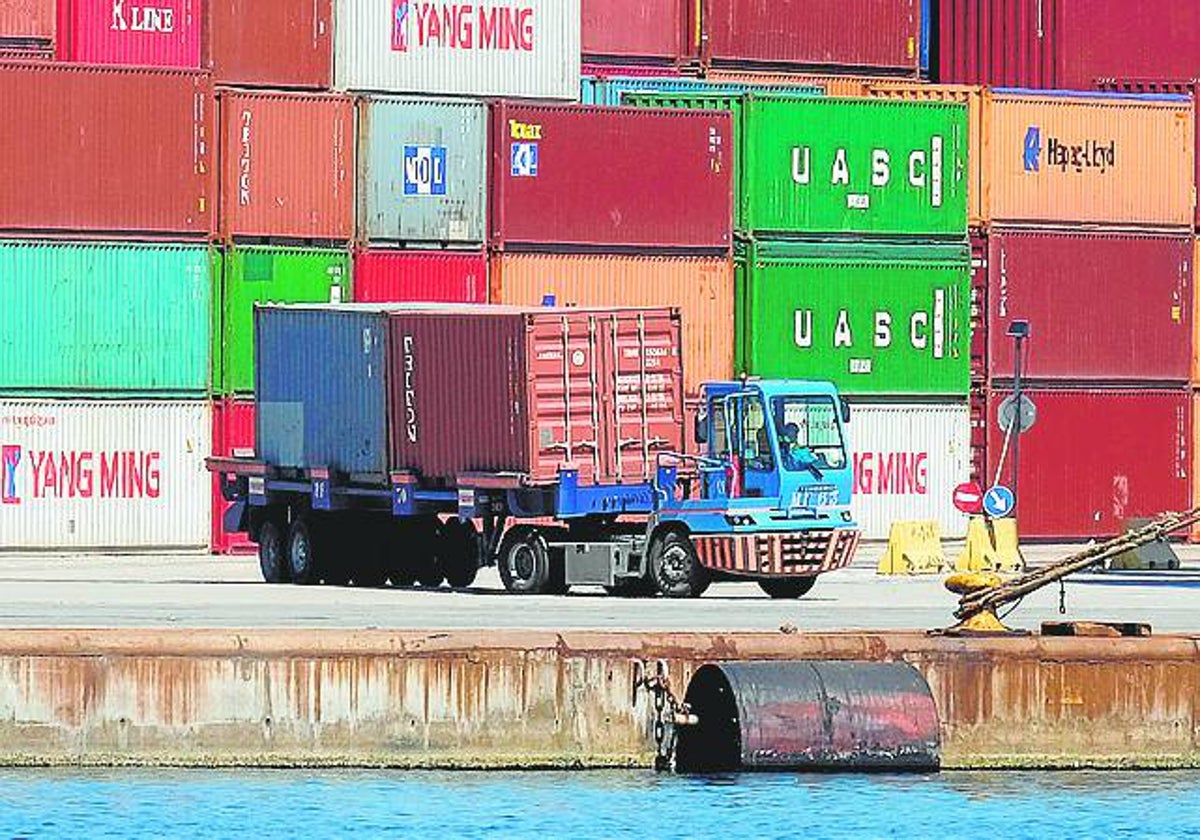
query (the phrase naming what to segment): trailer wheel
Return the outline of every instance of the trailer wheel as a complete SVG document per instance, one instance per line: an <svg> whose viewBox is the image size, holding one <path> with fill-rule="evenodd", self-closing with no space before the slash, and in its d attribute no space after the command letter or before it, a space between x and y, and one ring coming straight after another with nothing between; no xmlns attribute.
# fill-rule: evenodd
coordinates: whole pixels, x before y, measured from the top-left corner
<svg viewBox="0 0 1200 840"><path fill-rule="evenodd" d="M711 577L699 561L691 541L686 535L675 531L665 531L655 536L651 544L649 555L651 579L661 596L673 598L688 598L699 597L709 586Z"/></svg>
<svg viewBox="0 0 1200 840"><path fill-rule="evenodd" d="M472 522L464 522L455 518L450 520L443 525L439 535L438 554L448 584L454 588L467 588L474 582L478 571L483 563L483 541Z"/></svg>
<svg viewBox="0 0 1200 840"><path fill-rule="evenodd" d="M265 582L274 584L285 583L290 580L290 566L285 528L276 519L266 519L260 527L258 537L258 551L261 573Z"/></svg>
<svg viewBox="0 0 1200 840"><path fill-rule="evenodd" d="M291 526L288 539L288 555L292 582L302 585L317 583L319 578L319 569L318 528L306 517L302 516L295 519Z"/></svg>
<svg viewBox="0 0 1200 840"><path fill-rule="evenodd" d="M532 526L515 526L504 535L499 552L498 565L501 579L508 592L518 594L545 594L552 588L550 556L545 539Z"/></svg>
<svg viewBox="0 0 1200 840"><path fill-rule="evenodd" d="M773 579L762 579L757 582L759 586L771 599L797 599L808 593L816 583L817 577L808 577Z"/></svg>

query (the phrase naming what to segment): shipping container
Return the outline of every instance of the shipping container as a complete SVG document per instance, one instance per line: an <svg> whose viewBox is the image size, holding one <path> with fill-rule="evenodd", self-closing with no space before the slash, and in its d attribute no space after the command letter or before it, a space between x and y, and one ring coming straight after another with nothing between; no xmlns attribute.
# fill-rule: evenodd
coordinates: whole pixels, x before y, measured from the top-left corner
<svg viewBox="0 0 1200 840"><path fill-rule="evenodd" d="M255 304L276 303L342 302L352 300L350 255L343 251L254 246L230 248L224 254L219 306L214 332L214 391L219 394L246 393L252 391L254 380L253 312Z"/></svg>
<svg viewBox="0 0 1200 840"><path fill-rule="evenodd" d="M117 550L204 549L210 539L211 479L203 462L211 447L211 413L206 402L46 401L6 401L0 402L0 549Z"/></svg>
<svg viewBox="0 0 1200 840"><path fill-rule="evenodd" d="M497 254L492 260L490 275L491 301L500 304L535 306L549 301L559 306L610 306L653 307L678 306L681 316L686 395L695 398L704 382L729 380L733 372L733 267L725 257L701 257L564 254Z"/></svg>
<svg viewBox="0 0 1200 840"><path fill-rule="evenodd" d="M582 27L581 46L585 61L643 61L669 65L697 59L695 31L699 12L694 0L581 0Z"/></svg>
<svg viewBox="0 0 1200 840"><path fill-rule="evenodd" d="M703 59L714 66L744 66L844 68L918 76L921 58L921 0L779 0L769 3L758 0L698 0L702 3Z"/></svg>
<svg viewBox="0 0 1200 840"><path fill-rule="evenodd" d="M152 4L91 0L58 0L58 56L60 60L87 64L200 69L203 19L202 0L157 0Z"/></svg>
<svg viewBox="0 0 1200 840"><path fill-rule="evenodd" d="M482 245L486 239L487 169L487 108L483 102L463 100L364 98L359 105L358 233L361 241L420 243L440 245Z"/></svg>
<svg viewBox="0 0 1200 840"><path fill-rule="evenodd" d="M1010 221L1045 223L1073 222L1191 227L1195 219L1195 108L1189 99L1181 97L994 90L986 103L983 125L985 151L982 160L986 218L993 222Z"/></svg>
<svg viewBox="0 0 1200 840"><path fill-rule="evenodd" d="M1177 0L1142 0L1134 4L1124 0L939 0L939 80L943 82L1086 90L1099 78L1200 79L1200 8L1195 3Z"/></svg>
<svg viewBox="0 0 1200 840"><path fill-rule="evenodd" d="M131 70L42 63L0 65L0 102L4 103L5 119L0 122L0 153L6 176L0 180L0 231L63 231L72 233L128 233L206 236L212 232L215 195L212 171L213 106L211 86L206 74L159 70Z"/></svg>
<svg viewBox="0 0 1200 840"><path fill-rule="evenodd" d="M222 130L220 232L224 238L247 237L348 242L354 235L355 138L353 98L330 94L238 91L224 88L218 95Z"/></svg>
<svg viewBox="0 0 1200 840"><path fill-rule="evenodd" d="M579 3L559 0L527 0L517 5L487 1L475 4L360 0L335 0L334 74L336 87L347 90L402 93L573 100L579 90L581 21Z"/></svg>
<svg viewBox="0 0 1200 840"><path fill-rule="evenodd" d="M967 402L878 403L851 400L851 421L846 431L855 471L851 509L865 539L888 539L892 523L902 521L933 521L939 525L943 538L954 539L965 536L968 518L953 507L953 488L971 478L970 413Z"/></svg>
<svg viewBox="0 0 1200 840"><path fill-rule="evenodd" d="M735 372L771 378L829 379L847 395L966 396L970 380L970 261L966 245L899 244L757 243L738 248L735 294Z"/></svg>
<svg viewBox="0 0 1200 840"><path fill-rule="evenodd" d="M208 23L206 33L208 65L216 83L229 85L322 90L330 87L332 74L332 0L313 0L301 3L294 0L207 0Z"/></svg>
<svg viewBox="0 0 1200 840"><path fill-rule="evenodd" d="M493 245L499 248L568 248L579 247L727 251L731 244L732 138L728 113L522 105L503 102L494 108L492 130L493 171L490 219Z"/></svg>
<svg viewBox="0 0 1200 840"><path fill-rule="evenodd" d="M983 384L988 380L988 357L987 344L989 335L988 298L988 242L986 234L981 230L972 228L969 239L971 258L971 302L970 317L971 339L971 379L974 387L976 383Z"/></svg>
<svg viewBox="0 0 1200 840"><path fill-rule="evenodd" d="M53 44L56 38L57 6L58 0L0 0L0 43L16 47L33 48Z"/></svg>
<svg viewBox="0 0 1200 840"><path fill-rule="evenodd" d="M213 286L209 248L202 246L24 241L0 241L0 393L7 396L124 394L128 395L203 394L209 386L210 332Z"/></svg>
<svg viewBox="0 0 1200 840"><path fill-rule="evenodd" d="M261 354L257 374L257 448L266 462L279 467L326 468L336 473L385 480L388 471L412 471L428 483L452 483L461 473L508 473L517 481L540 485L558 480L560 468L576 470L581 483L643 481L655 473L659 452L681 451L683 396L678 313L670 310L442 307L389 309L360 305L328 308L259 308L255 326Z"/></svg>
<svg viewBox="0 0 1200 840"><path fill-rule="evenodd" d="M355 252L353 265L354 301L364 303L410 302L421 301L452 303L488 303L488 261L485 252L374 250L361 249Z"/></svg>
<svg viewBox="0 0 1200 840"><path fill-rule="evenodd" d="M212 455L220 457L251 457L254 453L254 403L250 401L216 400L213 406ZM210 550L217 554L238 554L254 552L258 547L244 533L226 531L223 519L231 504L224 500L220 490L218 474L212 474L212 525L210 543Z"/></svg>
<svg viewBox="0 0 1200 840"><path fill-rule="evenodd" d="M844 98L859 98L869 96L872 90L891 85L907 88L913 85L913 79L899 77L846 74L827 74L741 71L712 68L704 72L704 81L714 84L744 84L748 85L822 87L828 96Z"/></svg>
<svg viewBox="0 0 1200 840"><path fill-rule="evenodd" d="M1195 281L1197 262L1200 258L1200 237L1193 239L1193 298L1192 321L1193 327L1192 356L1192 367L1191 380L1194 386L1200 387L1200 284ZM1197 501L1200 505L1200 496Z"/></svg>
<svg viewBox="0 0 1200 840"><path fill-rule="evenodd" d="M1127 519L1189 509L1191 400L1188 390L1047 390L1038 388L1024 391L1037 408L1037 421L1020 439L1017 519L1021 538L1077 539L1114 536L1122 532ZM997 411L1007 391L991 391L988 400L988 478L996 479L1005 436L998 426ZM999 480L1011 486L1011 446Z"/></svg>
<svg viewBox="0 0 1200 840"><path fill-rule="evenodd" d="M821 96L826 94L825 86L819 84L799 85L778 84L716 83L700 79L680 77L614 76L595 77L584 76L581 83L581 102L586 105L615 106L634 104L626 101L628 94L645 95L671 95L678 94L720 96L735 96L747 93L802 96Z"/></svg>
<svg viewBox="0 0 1200 840"><path fill-rule="evenodd" d="M1014 342L1006 333L1013 320L1027 320L1032 331L1023 355L1023 375L1033 379L1078 382L1187 382L1191 376L1193 303L1193 237L1188 233L1170 235L991 229L989 236L989 354L991 377L1012 378L1014 371Z"/></svg>

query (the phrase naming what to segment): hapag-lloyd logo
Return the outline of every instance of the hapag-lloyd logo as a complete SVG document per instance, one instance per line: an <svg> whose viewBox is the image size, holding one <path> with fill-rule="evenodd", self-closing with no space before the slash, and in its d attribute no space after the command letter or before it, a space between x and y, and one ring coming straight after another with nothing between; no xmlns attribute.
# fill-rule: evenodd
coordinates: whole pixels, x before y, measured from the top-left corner
<svg viewBox="0 0 1200 840"><path fill-rule="evenodd" d="M1038 126L1029 126L1024 139L1023 152L1023 168L1025 172L1038 173L1042 170L1043 150L1046 168L1056 168L1065 174L1069 169L1079 173L1089 170L1099 170L1101 175L1116 167L1116 139L1100 140L1091 139L1078 143L1068 143L1052 136L1047 138L1043 147L1042 129Z"/></svg>
<svg viewBox="0 0 1200 840"><path fill-rule="evenodd" d="M160 33L168 34L174 32L175 27L174 8L126 4L126 0L112 0L110 29L114 31L126 31Z"/></svg>
<svg viewBox="0 0 1200 840"><path fill-rule="evenodd" d="M391 0L391 51L407 53L417 48L429 47L473 51L501 51L528 52L534 50L534 8L517 4L422 2L415 0Z"/></svg>
<svg viewBox="0 0 1200 840"><path fill-rule="evenodd" d="M2 445L0 449L0 505L25 505L42 501L69 498L92 499L158 499L162 491L161 453L157 451L124 450L95 452L90 450L26 450L20 445Z"/></svg>

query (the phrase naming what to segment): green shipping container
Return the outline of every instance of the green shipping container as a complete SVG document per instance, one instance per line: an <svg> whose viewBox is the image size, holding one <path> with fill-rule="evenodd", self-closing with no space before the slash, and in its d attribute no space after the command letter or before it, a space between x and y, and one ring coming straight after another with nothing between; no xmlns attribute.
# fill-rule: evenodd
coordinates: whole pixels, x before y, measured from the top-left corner
<svg viewBox="0 0 1200 840"><path fill-rule="evenodd" d="M800 378L830 380L848 395L966 396L970 379L970 258L967 246L940 244L913 245L846 243L759 243L742 246L736 256L736 371L766 378Z"/></svg>
<svg viewBox="0 0 1200 840"><path fill-rule="evenodd" d="M627 103L644 107L688 108L732 110L734 123L735 228L744 235L771 236L802 234L861 236L865 235L964 238L967 232L967 107L962 103L747 95L721 97L680 94L630 94Z"/></svg>
<svg viewBox="0 0 1200 840"><path fill-rule="evenodd" d="M202 396L209 388L211 312L213 295L213 276L208 246L95 243L51 241L0 241L0 393L7 397L69 396L128 397Z"/></svg>
<svg viewBox="0 0 1200 840"><path fill-rule="evenodd" d="M223 256L221 292L214 328L215 390L221 394L248 393L254 389L253 314L255 304L274 303L296 303L347 302L352 300L350 259L347 251L298 249L258 246L228 248Z"/></svg>

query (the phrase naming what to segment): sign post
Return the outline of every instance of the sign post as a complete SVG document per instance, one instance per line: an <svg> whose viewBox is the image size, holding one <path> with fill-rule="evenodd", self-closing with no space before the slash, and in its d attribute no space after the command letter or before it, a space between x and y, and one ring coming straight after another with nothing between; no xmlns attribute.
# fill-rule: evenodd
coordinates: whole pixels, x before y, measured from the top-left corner
<svg viewBox="0 0 1200 840"><path fill-rule="evenodd" d="M1008 336L1012 337L1015 343L1014 356L1014 398L1016 403L1018 419L1022 405L1022 357L1023 341L1029 337L1031 332L1029 322L1025 320L1015 320L1010 323L1007 332ZM1013 508L1015 509L1015 501L1019 483L1019 457L1020 439L1022 430L1018 421L1015 425L1015 435L1013 441L1012 493L1014 498Z"/></svg>

